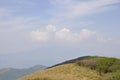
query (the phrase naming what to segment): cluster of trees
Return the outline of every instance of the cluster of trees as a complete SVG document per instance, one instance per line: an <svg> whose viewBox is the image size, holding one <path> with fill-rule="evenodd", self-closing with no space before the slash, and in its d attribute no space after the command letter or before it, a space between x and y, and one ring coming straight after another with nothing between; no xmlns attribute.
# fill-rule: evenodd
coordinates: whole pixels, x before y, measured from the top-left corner
<svg viewBox="0 0 120 80"><path fill-rule="evenodd" d="M115 58L98 57L90 57L85 59L84 59L77 62L77 65L87 67L93 70L94 70L98 71L101 76L107 74L104 78L104 79L101 80L120 80L120 60L119 60Z"/></svg>

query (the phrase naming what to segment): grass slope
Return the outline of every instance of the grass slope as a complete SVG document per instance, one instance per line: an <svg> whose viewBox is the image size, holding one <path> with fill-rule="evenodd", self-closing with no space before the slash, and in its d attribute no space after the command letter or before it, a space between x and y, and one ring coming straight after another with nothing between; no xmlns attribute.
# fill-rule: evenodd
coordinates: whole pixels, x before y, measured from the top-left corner
<svg viewBox="0 0 120 80"><path fill-rule="evenodd" d="M99 80L100 77L96 71L92 70L88 69L90 68L81 67L75 64L63 64L65 65L60 65L55 67L40 71L37 72L30 75L24 77L18 80Z"/></svg>

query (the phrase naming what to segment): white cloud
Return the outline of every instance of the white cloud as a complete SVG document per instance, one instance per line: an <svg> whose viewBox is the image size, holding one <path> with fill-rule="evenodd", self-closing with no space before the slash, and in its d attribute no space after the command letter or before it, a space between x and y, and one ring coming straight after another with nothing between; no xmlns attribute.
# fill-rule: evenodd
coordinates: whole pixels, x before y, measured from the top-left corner
<svg viewBox="0 0 120 80"><path fill-rule="evenodd" d="M73 0L75 1L71 0L49 0L54 4L52 5L56 5L55 6L56 11L54 15L57 13L56 17L57 16L67 18L75 18L88 15L98 12L105 11L115 8L117 7L113 6L113 4L118 3L120 3L120 0L91 0L85 1Z"/></svg>
<svg viewBox="0 0 120 80"><path fill-rule="evenodd" d="M32 31L30 34L31 38L34 40L36 40L42 42L46 42L48 39L48 33L43 31L35 30L37 31Z"/></svg>
<svg viewBox="0 0 120 80"><path fill-rule="evenodd" d="M30 32L30 36L32 39L33 40L39 41L40 42L44 42L52 40L56 41L60 41L64 42L68 41L69 42L79 42L83 40L88 39L90 37L91 37L97 33L94 31L93 31L86 29L79 30L81 31L78 33L72 31L66 28L64 28L59 30L58 31L54 25L49 25L44 29L46 30L39 30L41 29Z"/></svg>
<svg viewBox="0 0 120 80"><path fill-rule="evenodd" d="M75 41L79 41L79 34L75 33L74 33L68 29L66 28L61 29L60 31L56 32L55 36L57 40L66 41L73 41L71 42Z"/></svg>
<svg viewBox="0 0 120 80"><path fill-rule="evenodd" d="M32 40L38 41L41 42L45 42L49 41L52 37L54 32L56 31L56 27L53 25L47 25L45 29L43 30L38 29L34 31L30 32L30 36Z"/></svg>
<svg viewBox="0 0 120 80"><path fill-rule="evenodd" d="M59 29L55 26L53 25L47 25L46 28L42 29L39 29L31 31L29 34L30 39L36 42L42 42L40 43L45 42L51 42L51 41L59 43L60 42L66 43L66 42L70 43L68 42L72 43L70 42L75 43L85 42L87 41L89 42L90 40L93 41L100 43L104 43L112 41L112 38L107 37L99 34L95 31L87 29L82 29L78 31L80 32L75 32L67 28L63 28Z"/></svg>
<svg viewBox="0 0 120 80"><path fill-rule="evenodd" d="M97 33L94 31L93 31L86 29L82 29L80 32L80 36L85 39L86 38L88 38L94 35L95 34Z"/></svg>

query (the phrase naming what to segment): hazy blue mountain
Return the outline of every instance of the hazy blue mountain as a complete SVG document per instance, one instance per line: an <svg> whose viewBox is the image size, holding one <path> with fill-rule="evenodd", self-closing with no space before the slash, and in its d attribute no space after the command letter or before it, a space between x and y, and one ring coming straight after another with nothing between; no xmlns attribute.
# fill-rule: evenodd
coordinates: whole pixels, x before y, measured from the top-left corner
<svg viewBox="0 0 120 80"><path fill-rule="evenodd" d="M16 80L18 78L26 75L31 73L47 68L44 66L40 65L36 65L36 66L26 69L22 69L8 68L0 69L0 80Z"/></svg>

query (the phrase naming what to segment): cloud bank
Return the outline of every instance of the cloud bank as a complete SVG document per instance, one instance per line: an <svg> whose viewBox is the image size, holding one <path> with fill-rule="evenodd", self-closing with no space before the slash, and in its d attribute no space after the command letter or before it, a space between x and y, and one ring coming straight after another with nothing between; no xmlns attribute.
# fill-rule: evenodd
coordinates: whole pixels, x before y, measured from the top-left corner
<svg viewBox="0 0 120 80"><path fill-rule="evenodd" d="M52 40L56 41L69 42L80 42L94 36L96 33L96 32L91 30L85 29L81 29L78 33L74 32L71 30L67 28L65 28L57 29L57 27L53 25L48 25L45 29L41 30L43 29L32 30L34 31L30 32L30 34L29 34L32 40L42 42L47 42Z"/></svg>

